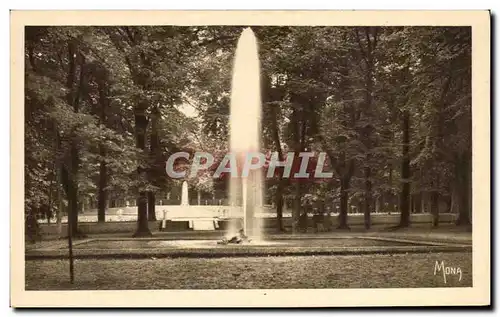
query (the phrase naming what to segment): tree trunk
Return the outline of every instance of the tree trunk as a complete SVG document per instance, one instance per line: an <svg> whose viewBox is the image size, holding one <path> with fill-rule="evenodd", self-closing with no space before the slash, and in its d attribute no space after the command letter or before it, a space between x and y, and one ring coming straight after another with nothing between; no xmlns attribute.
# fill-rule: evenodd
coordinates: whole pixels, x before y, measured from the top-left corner
<svg viewBox="0 0 500 317"><path fill-rule="evenodd" d="M148 220L151 221L155 221L157 220L156 215L155 205L156 203L155 194L153 191L149 191L148 193L147 191L148 205Z"/></svg>
<svg viewBox="0 0 500 317"><path fill-rule="evenodd" d="M50 175L51 177L50 183L48 191L48 206L46 215L48 224L52 223L51 222L51 218L53 214L52 209L53 211L53 189L54 187L57 183L56 170L57 172L57 165L56 161L53 165L53 168Z"/></svg>
<svg viewBox="0 0 500 317"><path fill-rule="evenodd" d="M388 206L388 211L387 209L388 214L394 213L395 212L394 203L394 196L392 191L393 187L393 167L391 163L390 163L388 169L389 167L389 182L390 190L388 194L387 200Z"/></svg>
<svg viewBox="0 0 500 317"><path fill-rule="evenodd" d="M158 125L158 121L160 114L160 112L157 105L152 110L151 119L151 123L150 148L149 154L150 158L150 164L147 175L148 175L148 179L151 185L156 185L156 181L155 177L157 173L157 168L156 164L158 155L159 145ZM154 191L149 191L147 195L148 199L148 217L149 221L156 221L156 212L155 208L156 204L156 199Z"/></svg>
<svg viewBox="0 0 500 317"><path fill-rule="evenodd" d="M64 206L62 188L58 184L57 189L57 197L58 207L56 215L56 220L58 228L58 234L61 239L62 235L62 217ZM56 174L58 183L61 184L63 183L61 163L58 160ZM60 134L56 133L57 140L56 142L58 149L59 147L59 135Z"/></svg>
<svg viewBox="0 0 500 317"><path fill-rule="evenodd" d="M399 226L402 227L408 227L410 224L409 202L410 194L410 159L409 155L410 135L410 122L409 114L408 110L405 110L403 116L403 130L402 163L401 172L402 184L400 204L400 208L401 216Z"/></svg>
<svg viewBox="0 0 500 317"><path fill-rule="evenodd" d="M291 123L294 129L293 136L293 143L295 154L294 159L294 163L297 167L297 172L301 162L299 155L304 148L305 126L305 122L303 117L304 113L302 108L300 111L295 107L292 112L291 119ZM294 193L292 215L292 229L293 233L297 233L300 228L299 222L301 214L301 180L296 178L294 186ZM292 99L297 97L296 96L292 96Z"/></svg>
<svg viewBox="0 0 500 317"><path fill-rule="evenodd" d="M436 178L434 182L433 180L432 186L432 190L430 194L430 206L432 217L432 225L436 228L439 224L439 190L438 192L439 184L439 179L437 175L435 176Z"/></svg>
<svg viewBox="0 0 500 317"><path fill-rule="evenodd" d="M46 214L48 226L49 225L51 224L52 208L52 195L50 192L49 197L49 202L47 206L47 210Z"/></svg>
<svg viewBox="0 0 500 317"><path fill-rule="evenodd" d="M449 194L444 197L446 207L445 208L445 212L448 213L452 213L452 193L451 195L452 190L453 189L449 188Z"/></svg>
<svg viewBox="0 0 500 317"><path fill-rule="evenodd" d="M280 179L277 186L277 189L275 199L277 218L277 228L279 232L284 232L285 230L283 224L283 207L284 203L283 196L283 192L284 182Z"/></svg>
<svg viewBox="0 0 500 317"><path fill-rule="evenodd" d="M377 196L375 203L375 213L380 213L380 209L383 198L382 196Z"/></svg>
<svg viewBox="0 0 500 317"><path fill-rule="evenodd" d="M285 184L282 178L281 168L278 174L278 180L277 189L275 197L275 201L277 218L277 230L281 232L285 231L283 224L283 210L284 202L283 195ZM270 122L272 131L272 138L277 151L279 161L283 160L283 152L281 146L278 123L278 109L279 105L275 103L276 104L270 104L269 108L271 116ZM265 73L262 77L263 99L266 102L274 102L283 100L283 90L279 89L279 87L272 87L271 80L269 74Z"/></svg>
<svg viewBox="0 0 500 317"><path fill-rule="evenodd" d="M365 81L365 103L363 111L364 115L368 120L373 119L373 95L372 97L373 89L373 77L374 59L373 55L376 48L377 38L377 30L370 27L365 27L364 29L367 42L365 48L361 51L366 64ZM372 193L371 170L370 165L371 158L370 151L372 147L371 136L374 128L370 125L366 125L363 129L362 136L363 134L363 142L368 152L365 164L367 164L364 169L365 187L364 208L363 212L364 216L364 223L365 229L370 229L371 224ZM358 29L356 29L356 34L359 40ZM361 45L360 40L358 44Z"/></svg>
<svg viewBox="0 0 500 317"><path fill-rule="evenodd" d="M466 152L458 156L456 164L456 171L457 179L456 186L458 194L458 218L456 222L457 225L470 225L471 223L470 219L471 201L471 169L470 158Z"/></svg>
<svg viewBox="0 0 500 317"><path fill-rule="evenodd" d="M78 230L78 194L77 185L75 182L71 182L70 185L70 189L68 197L69 204L68 217L68 222L71 226L72 230L72 236L77 236Z"/></svg>
<svg viewBox="0 0 500 317"><path fill-rule="evenodd" d="M371 175L371 171L370 167L365 167L365 188L364 209L364 223L365 229L370 229L371 225L371 214L372 194L372 184L370 179Z"/></svg>
<svg viewBox="0 0 500 317"><path fill-rule="evenodd" d="M101 158L99 169L98 204L98 222L105 222L106 205L107 195L106 186L107 188L107 166L105 160ZM101 157L105 157L106 153L104 146L100 144L99 148Z"/></svg>
<svg viewBox="0 0 500 317"><path fill-rule="evenodd" d="M422 213L422 195L420 191L419 193L415 194L415 212L418 213Z"/></svg>
<svg viewBox="0 0 500 317"><path fill-rule="evenodd" d="M340 211L338 221L338 229L349 229L347 222L348 207L349 193L348 193L350 186L350 177L345 177L341 179L340 194Z"/></svg>
<svg viewBox="0 0 500 317"><path fill-rule="evenodd" d="M294 185L294 197L293 201L292 218L292 232L296 234L299 230L299 223L301 207L301 185L299 181L296 181Z"/></svg>
<svg viewBox="0 0 500 317"><path fill-rule="evenodd" d="M62 174L64 186L68 203L67 217L68 219L67 225L68 225L68 233L74 236L78 236L78 194L77 183L73 176L73 171L77 170L75 167L78 160L78 156L74 153L78 151L73 144L71 147L70 154L71 161L70 162L70 168L63 168ZM69 230L70 226L72 230Z"/></svg>
<svg viewBox="0 0 500 317"><path fill-rule="evenodd" d="M135 233L134 233L133 237L148 237L153 236L151 232L148 225L148 209L147 207L148 203L147 192L141 190L137 199L138 213L137 228Z"/></svg>
<svg viewBox="0 0 500 317"><path fill-rule="evenodd" d="M439 225L439 194L437 191L433 191L432 190L430 199L431 201L431 205L432 223L433 226L436 227Z"/></svg>
<svg viewBox="0 0 500 317"><path fill-rule="evenodd" d="M148 225L148 200L147 193L144 188L140 188L137 200L138 212L137 229L133 236L135 237L153 236ZM136 146L140 151L144 152L145 146L146 129L148 124L148 120L144 111L148 106L140 103L135 110L135 124ZM138 178L139 182L145 182L147 175L146 176L147 171L142 166L140 161L137 168Z"/></svg>
<svg viewBox="0 0 500 317"><path fill-rule="evenodd" d="M68 228L71 228L70 233L73 237L79 235L78 224L78 186L79 158L79 153L77 145L75 131L72 131L71 136L71 142L69 160L69 168L65 168L64 181L67 185L65 186L68 202ZM68 56L69 66L66 84L68 92L65 98L75 114L79 112L79 100L83 82L83 66L85 62L84 56L80 55L81 60L80 69L80 76L78 90L75 92L76 61L77 51L77 45L75 40L69 40L68 45Z"/></svg>
<svg viewBox="0 0 500 317"><path fill-rule="evenodd" d="M197 205L201 205L201 192L198 188L197 193Z"/></svg>
<svg viewBox="0 0 500 317"><path fill-rule="evenodd" d="M101 159L99 165L99 171L98 194L98 222L105 222L106 205L107 195L107 185L108 175L107 166L105 158L107 154L107 152L104 144L102 142L99 146L99 152ZM109 96L109 87L106 82L107 78L101 76L98 77L99 85L99 99L100 109L95 112L99 112L100 123L106 127L107 120L106 111L108 107L109 103L108 94Z"/></svg>
<svg viewBox="0 0 500 317"><path fill-rule="evenodd" d="M57 212L56 217L57 228L58 234L61 239L62 236L62 215L64 207L64 204L62 198L62 194L60 189L58 189L58 201L59 203Z"/></svg>

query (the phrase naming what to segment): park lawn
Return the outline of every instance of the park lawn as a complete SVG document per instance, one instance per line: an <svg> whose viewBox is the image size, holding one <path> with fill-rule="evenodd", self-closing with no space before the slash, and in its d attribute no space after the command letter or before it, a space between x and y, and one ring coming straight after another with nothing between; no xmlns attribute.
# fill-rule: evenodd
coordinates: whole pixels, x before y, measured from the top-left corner
<svg viewBox="0 0 500 317"><path fill-rule="evenodd" d="M297 256L196 259L191 258L122 260L75 260L75 284L71 285L69 281L67 260L40 260L26 261L26 290L64 290L68 289L91 290L158 289L241 289L264 288L270 289L291 288L385 288L404 287L408 288L419 287L472 287L472 253L467 252L459 253L432 253L410 254L337 256ZM462 274L462 280L453 275L447 275L445 285L442 273L434 275L435 261L444 261L446 266L460 267Z"/></svg>

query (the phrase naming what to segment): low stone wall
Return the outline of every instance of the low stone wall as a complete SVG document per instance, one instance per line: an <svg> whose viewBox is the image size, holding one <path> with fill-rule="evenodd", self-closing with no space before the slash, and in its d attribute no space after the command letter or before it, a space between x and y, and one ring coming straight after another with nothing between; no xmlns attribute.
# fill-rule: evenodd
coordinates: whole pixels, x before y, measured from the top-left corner
<svg viewBox="0 0 500 317"><path fill-rule="evenodd" d="M398 224L400 220L400 214L372 214L371 219L371 225L379 225L394 226ZM410 222L416 224L432 223L432 214L412 214L410 217ZM361 214L349 214L347 221L348 225L353 226L364 225L364 216ZM439 223L453 223L457 218L456 214L440 214L439 219ZM264 228L277 228L277 218L268 218L264 220ZM328 216L325 217L325 226L328 226L328 222L332 226L336 226L338 223L338 215L328 217ZM284 227L292 227L292 218L283 218L283 223ZM308 227L314 227L314 222L312 217L308 217Z"/></svg>
<svg viewBox="0 0 500 317"><path fill-rule="evenodd" d="M137 225L136 221L126 221L124 222L106 222L102 223L92 222L83 222L78 225L79 231L85 234L129 233L133 233L136 229ZM372 225L385 225L389 226L399 224L400 214L372 214ZM167 221L167 227L165 231L173 232L190 230L188 221ZM411 222L417 224L432 223L432 214L411 214ZM58 235L59 230L57 224L40 224L41 232L42 235ZM363 225L364 219L362 214L351 215L348 215L348 224L352 226ZM453 223L456 219L456 214L440 214L439 223ZM277 218L263 218L264 228L277 228ZM149 222L149 227L152 232L159 232L161 221ZM334 216L326 217L325 226L329 227L328 222L332 226L337 225L337 215ZM292 227L292 218L283 218L283 225L286 227ZM227 222L219 221L219 230L224 230ZM67 226L65 223L61 225L63 236L67 231ZM310 216L308 222L308 226L313 227L314 223Z"/></svg>
<svg viewBox="0 0 500 317"><path fill-rule="evenodd" d="M100 234L123 233L132 233L137 229L137 224L134 220L129 222L106 222L102 223L94 222L84 222L78 224L78 229L81 233L88 234ZM189 230L189 222L177 222L167 221L167 226L166 230L172 232ZM41 232L42 235L59 235L59 229L57 224L40 224ZM153 233L159 231L161 223L161 221L149 221L149 228ZM65 223L61 225L62 235L67 235L67 226Z"/></svg>

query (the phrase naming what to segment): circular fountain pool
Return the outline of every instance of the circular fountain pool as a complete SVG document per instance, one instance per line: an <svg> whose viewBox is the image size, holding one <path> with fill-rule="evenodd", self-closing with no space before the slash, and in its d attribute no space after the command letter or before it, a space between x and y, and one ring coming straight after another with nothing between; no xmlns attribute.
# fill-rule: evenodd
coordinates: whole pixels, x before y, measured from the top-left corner
<svg viewBox="0 0 500 317"><path fill-rule="evenodd" d="M156 241L156 245L159 247L165 247L188 248L211 248L218 247L216 248L233 247L245 247L260 246L258 247L267 246L273 246L286 245L286 242L282 241L255 241L245 242L238 244L233 243L225 244L218 244L218 240L163 240L161 241Z"/></svg>

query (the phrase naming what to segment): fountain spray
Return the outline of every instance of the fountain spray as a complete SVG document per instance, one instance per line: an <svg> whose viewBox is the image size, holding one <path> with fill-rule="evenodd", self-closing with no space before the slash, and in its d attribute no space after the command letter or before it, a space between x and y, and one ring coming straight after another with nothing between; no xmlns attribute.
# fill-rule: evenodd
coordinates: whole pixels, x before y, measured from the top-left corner
<svg viewBox="0 0 500 317"><path fill-rule="evenodd" d="M249 153L260 152L261 132L261 116L260 65L258 55L258 49L256 37L250 28L246 28L242 33L238 41L233 67L229 123L230 127L230 151L237 156L237 167L241 168ZM260 240L262 236L262 222L260 217L255 216L262 211L263 201L263 178L261 169L250 170L248 176L236 177L231 177L229 194L231 205L242 206L243 214L243 228L239 227L237 223L231 222L228 234L233 235L242 228L245 234L253 240Z"/></svg>

